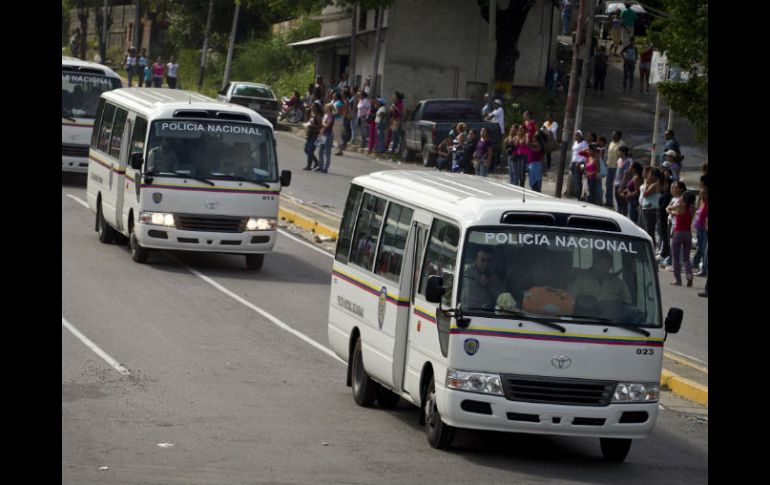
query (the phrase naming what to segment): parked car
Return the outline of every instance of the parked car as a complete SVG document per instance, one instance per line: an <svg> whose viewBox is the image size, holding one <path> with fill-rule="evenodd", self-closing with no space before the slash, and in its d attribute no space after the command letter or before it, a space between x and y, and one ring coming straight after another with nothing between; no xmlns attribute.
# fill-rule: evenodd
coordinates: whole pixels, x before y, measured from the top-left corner
<svg viewBox="0 0 770 485"><path fill-rule="evenodd" d="M279 103L270 87L264 84L245 82L230 82L223 90L218 93L217 100L227 103L242 105L255 111L276 127L279 110Z"/></svg>
<svg viewBox="0 0 770 485"><path fill-rule="evenodd" d="M473 129L480 133L481 128L487 127L491 141L498 146L503 138L498 123L493 121L484 121L481 116L481 107L474 101L470 99L463 99L449 98L447 99L431 99L419 101L413 110L408 113L403 126L404 138L401 144L401 155L404 160L410 160L418 153L422 154L423 165L428 166L434 165L437 157L437 147L455 125L460 122L465 123L467 131Z"/></svg>

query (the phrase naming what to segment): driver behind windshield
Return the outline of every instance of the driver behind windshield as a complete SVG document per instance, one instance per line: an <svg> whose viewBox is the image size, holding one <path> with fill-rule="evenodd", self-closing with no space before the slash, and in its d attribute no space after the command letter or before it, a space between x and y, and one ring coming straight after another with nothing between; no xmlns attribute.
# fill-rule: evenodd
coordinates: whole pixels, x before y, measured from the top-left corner
<svg viewBox="0 0 770 485"><path fill-rule="evenodd" d="M620 302L630 304L631 300L630 292L627 286L616 274L612 272L613 264L612 253L605 251L593 251L593 265L591 269L582 272L568 288L568 292L577 300L583 297L594 297L597 303L606 302Z"/></svg>
<svg viewBox="0 0 770 485"><path fill-rule="evenodd" d="M248 143L235 143L227 156L222 163L222 168L227 171L230 171L238 175L247 175L251 174L256 162L252 157L251 150L251 145Z"/></svg>
<svg viewBox="0 0 770 485"><path fill-rule="evenodd" d="M175 170L178 163L178 158L174 147L174 143L172 139L168 137L162 137L160 146L154 148L149 152L148 161L149 172L157 173L162 172L172 172Z"/></svg>
<svg viewBox="0 0 770 485"><path fill-rule="evenodd" d="M496 265L492 249L481 247L477 251L472 263L464 270L462 280L462 289L461 304L464 309L493 309L499 294L505 291L504 286L493 270Z"/></svg>

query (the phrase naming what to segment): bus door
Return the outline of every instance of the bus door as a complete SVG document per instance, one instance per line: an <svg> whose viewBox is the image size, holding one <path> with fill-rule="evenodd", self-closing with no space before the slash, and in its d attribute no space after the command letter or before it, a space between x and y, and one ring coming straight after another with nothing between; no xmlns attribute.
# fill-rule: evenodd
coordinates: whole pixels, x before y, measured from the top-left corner
<svg viewBox="0 0 770 485"><path fill-rule="evenodd" d="M121 206L121 216L122 228L127 231L129 222L128 218L132 207L138 207L142 179L141 175L142 169L133 169L131 163L131 158L136 154L144 155L145 142L147 135L147 120L137 115L134 119L130 119L126 131L127 140L131 140L124 151L126 159L122 162L125 168L125 179L123 185L123 190Z"/></svg>
<svg viewBox="0 0 770 485"><path fill-rule="evenodd" d="M118 107L115 117L113 133L110 145L110 157L114 159L112 171L114 180L112 182L111 191L115 196L115 227L119 230L123 230L123 221L122 217L124 201L124 195L126 179L126 162L128 159L128 141L131 131L131 124L128 119L128 111Z"/></svg>
<svg viewBox="0 0 770 485"><path fill-rule="evenodd" d="M414 295L419 265L421 261L429 228L430 215L418 210L415 213L405 251L404 265L400 282L401 294L409 297L409 306L407 314L397 322L394 339L393 360L393 373L394 389L401 391L405 389L404 383L406 360L409 345L408 341L414 303Z"/></svg>
<svg viewBox="0 0 770 485"><path fill-rule="evenodd" d="M418 240L414 249L420 257L416 258L413 270L413 287L407 332L405 370L403 387L416 402L420 401L419 382L423 364L429 360L445 360L448 356L448 351L451 319L438 311L438 305L428 302L426 298L427 277L436 275L442 277L445 292L441 303L443 308L450 308L455 280L458 270L456 266L457 255L460 238L460 229L456 224L435 218L429 227L420 223L417 227ZM424 237L424 242L419 241Z"/></svg>

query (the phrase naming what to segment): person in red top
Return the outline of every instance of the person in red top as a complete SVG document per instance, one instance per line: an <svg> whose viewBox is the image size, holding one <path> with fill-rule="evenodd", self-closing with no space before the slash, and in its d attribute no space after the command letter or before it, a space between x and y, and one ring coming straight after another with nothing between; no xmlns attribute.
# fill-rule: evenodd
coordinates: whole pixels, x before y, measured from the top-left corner
<svg viewBox="0 0 770 485"><path fill-rule="evenodd" d="M599 146L595 144L591 144L588 150L585 150L579 153L586 157L585 170L585 174L588 190L588 194L587 201L591 203L598 204L601 202L598 193L598 189L600 185L599 175L600 167L600 150Z"/></svg>
<svg viewBox="0 0 770 485"><path fill-rule="evenodd" d="M681 286L681 261L684 260L686 278L688 287L692 287L693 279L692 267L689 256L691 249L692 240L691 227L695 210L694 204L695 200L694 194L686 191L686 187L683 181L674 181L671 186L671 191L674 198L679 197L679 201L667 208L667 212L675 217L672 235L671 244L673 259L673 269L675 280L671 285Z"/></svg>
<svg viewBox="0 0 770 485"><path fill-rule="evenodd" d="M649 93L649 82L651 66L651 62L653 53L653 48L650 44L640 55L639 71L640 77L640 92L645 92Z"/></svg>
<svg viewBox="0 0 770 485"><path fill-rule="evenodd" d="M153 87L160 88L162 84L165 73L165 66L162 62L161 57L157 57L156 62L152 66Z"/></svg>
<svg viewBox="0 0 770 485"><path fill-rule="evenodd" d="M534 115L532 111L527 110L523 114L523 124L526 128L527 134L531 140L534 140L537 130L537 123L535 119L534 120Z"/></svg>

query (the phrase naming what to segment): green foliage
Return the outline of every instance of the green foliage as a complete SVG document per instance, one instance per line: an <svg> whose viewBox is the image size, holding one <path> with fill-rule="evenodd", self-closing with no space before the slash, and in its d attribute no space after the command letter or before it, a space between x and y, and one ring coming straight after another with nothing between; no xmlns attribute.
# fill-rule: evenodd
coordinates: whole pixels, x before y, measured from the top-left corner
<svg viewBox="0 0 770 485"><path fill-rule="evenodd" d="M523 112L528 111L534 112L534 117L540 124L544 121L548 112L552 112L558 120L563 117L565 109L566 99L559 95L552 97L547 90L543 89L534 90L528 89L515 89L511 100L503 99L504 107L506 132L505 137L513 124L521 124L523 121Z"/></svg>
<svg viewBox="0 0 770 485"><path fill-rule="evenodd" d="M691 74L689 82L676 84L671 82L663 83L657 87L666 101L674 110L684 115L695 127L697 140L702 141L708 139L708 0L664 0L665 8L669 15L665 18L657 19L652 25L648 35L655 48L666 53L669 63L677 65Z"/></svg>

